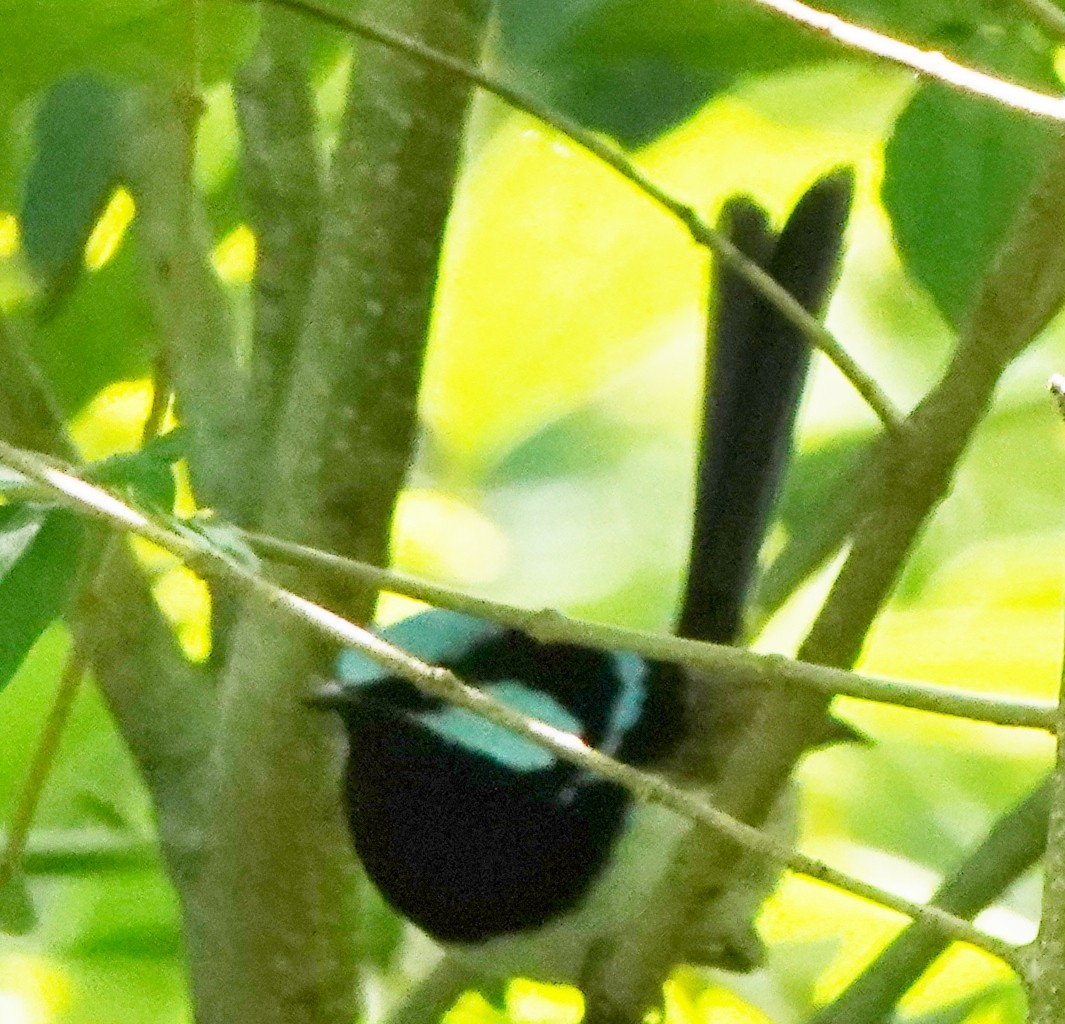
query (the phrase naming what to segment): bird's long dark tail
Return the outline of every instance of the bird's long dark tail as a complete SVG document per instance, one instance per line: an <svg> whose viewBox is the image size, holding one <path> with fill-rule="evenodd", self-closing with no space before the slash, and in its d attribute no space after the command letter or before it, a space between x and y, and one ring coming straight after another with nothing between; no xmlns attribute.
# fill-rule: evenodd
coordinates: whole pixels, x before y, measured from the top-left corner
<svg viewBox="0 0 1065 1024"><path fill-rule="evenodd" d="M755 290L724 265L716 274L717 320L713 330L696 481L696 496L689 573L676 630L679 636L732 644L742 637L744 611L757 560L790 451L793 426L810 359L809 341ZM778 238L774 236L761 209L748 199L733 200L726 209L725 224L732 241L816 317L821 313L835 280L853 189L853 174L843 169L820 179L799 201Z"/></svg>

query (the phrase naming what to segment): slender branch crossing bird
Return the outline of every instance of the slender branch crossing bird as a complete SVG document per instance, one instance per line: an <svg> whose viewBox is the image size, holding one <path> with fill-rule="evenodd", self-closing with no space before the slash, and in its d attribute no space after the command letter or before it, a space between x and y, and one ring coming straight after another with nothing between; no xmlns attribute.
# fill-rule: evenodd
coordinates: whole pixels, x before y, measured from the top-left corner
<svg viewBox="0 0 1065 1024"><path fill-rule="evenodd" d="M344 651L334 680L311 701L340 715L349 740L345 785L346 811L356 852L375 886L397 911L476 969L495 977L518 975L556 982L577 980L593 942L620 933L641 909L690 823L664 808L637 803L625 789L554 757L525 739L468 712L426 696L357 652ZM716 322L711 335L688 578L677 623L678 635L720 643L739 643L748 593L791 445L794 420L810 359L808 344L798 331L732 270L721 267L716 276ZM716 692L712 679L691 680L683 670L620 653L567 644L544 644L514 629L459 613L431 609L382 631L386 640L428 662L441 665L524 713L579 736L586 744L631 765L653 768L667 767L693 729L721 729L701 750L728 752L728 713L693 720L684 687L697 684L726 706L730 695ZM850 171L838 171L818 181L801 199L778 236L757 204L744 198L729 202L723 220L732 241L814 315L820 315L836 277L854 183ZM715 764L699 766L704 778L714 778Z"/></svg>

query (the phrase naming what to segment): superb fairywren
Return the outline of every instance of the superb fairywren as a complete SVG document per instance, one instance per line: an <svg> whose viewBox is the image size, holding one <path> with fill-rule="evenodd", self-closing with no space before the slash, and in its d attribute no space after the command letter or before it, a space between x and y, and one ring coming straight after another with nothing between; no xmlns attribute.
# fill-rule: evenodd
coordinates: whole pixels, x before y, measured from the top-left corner
<svg viewBox="0 0 1065 1024"><path fill-rule="evenodd" d="M354 847L372 881L394 909L484 972L500 977L516 974L553 981L576 981L592 942L625 928L664 869L688 823L664 808L636 804L626 791L471 713L427 697L355 651L342 652L336 678L313 702L340 714L349 738L345 794ZM729 268L720 268L699 462L689 576L676 631L683 636L723 643L738 642L747 594L791 442L793 421L810 357L807 341ZM681 670L626 654L566 644L542 644L518 631L462 614L434 609L383 630L385 639L431 663L443 665L524 713L582 737L583 742L631 765L654 767L670 763L692 728L719 728L721 751L727 751L727 713L718 724L688 721L684 687L693 684ZM836 273L852 189L850 172L836 172L806 192L778 237L769 229L764 213L748 199L731 202L725 220L733 242L815 315L822 310Z"/></svg>

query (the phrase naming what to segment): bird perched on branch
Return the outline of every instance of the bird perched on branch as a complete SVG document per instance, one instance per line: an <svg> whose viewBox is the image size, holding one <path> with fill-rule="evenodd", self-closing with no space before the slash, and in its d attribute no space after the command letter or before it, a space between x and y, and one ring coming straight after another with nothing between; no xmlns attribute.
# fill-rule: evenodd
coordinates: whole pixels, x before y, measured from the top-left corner
<svg viewBox="0 0 1065 1024"><path fill-rule="evenodd" d="M335 678L311 701L340 715L349 739L345 784L347 814L356 852L375 885L395 909L477 969L496 977L518 975L552 981L577 981L593 941L622 932L663 872L689 823L662 807L635 803L630 793L465 710L426 696L355 651L344 651ZM716 320L711 339L698 463L690 564L676 633L690 638L732 644L742 637L744 609L791 444L793 425L811 354L806 338L729 266L717 272ZM691 731L709 724L691 720L685 671L625 653L567 644L544 644L514 629L455 612L431 609L382 631L386 640L428 662L442 665L523 713L578 736L588 745L633 766L653 768L668 764ZM778 236L751 200L732 200L722 220L733 243L816 316L822 312L835 279L853 188L849 170L823 177L802 197ZM728 750L725 736L699 748ZM699 766L705 778L714 776L715 764Z"/></svg>

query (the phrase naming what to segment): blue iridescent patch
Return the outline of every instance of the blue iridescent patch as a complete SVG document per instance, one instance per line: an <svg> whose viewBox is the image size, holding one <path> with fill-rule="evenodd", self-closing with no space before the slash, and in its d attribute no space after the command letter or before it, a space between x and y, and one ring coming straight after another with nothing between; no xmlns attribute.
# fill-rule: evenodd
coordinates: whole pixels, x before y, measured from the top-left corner
<svg viewBox="0 0 1065 1024"><path fill-rule="evenodd" d="M407 618L381 631L380 635L394 645L431 664L458 666L475 652L490 649L507 634L506 628L463 613L434 609ZM522 772L541 770L555 764L555 758L540 746L465 709L449 706L414 712L414 717L441 738ZM647 693L647 663L631 653L619 652L604 656L608 670L604 698L611 700L608 706L597 709L597 719L604 723L598 748L611 756L617 753L626 734L636 725L643 711ZM514 677L482 685L485 691L518 711L571 734L582 735L586 725L554 697ZM390 672L359 652L348 649L341 652L336 665L337 680L345 687L360 687L388 681ZM571 684L579 686L582 680L574 679Z"/></svg>
<svg viewBox="0 0 1065 1024"><path fill-rule="evenodd" d="M475 647L503 636L504 628L475 617L451 611L431 610L404 619L380 631L381 637L402 650L430 664L454 664ZM389 677L390 672L372 659L352 649L345 649L339 655L336 665L336 676L344 685L362 685L380 682Z"/></svg>
<svg viewBox="0 0 1065 1024"><path fill-rule="evenodd" d="M647 696L649 665L644 659L630 652L615 652L611 656L615 677L619 684L608 720L608 724L599 747L602 752L612 756L616 754L625 736L636 724L642 715Z"/></svg>
<svg viewBox="0 0 1065 1024"><path fill-rule="evenodd" d="M471 751L485 755L518 771L532 771L548 768L556 762L550 752L517 734L465 709L452 706L442 709L420 713L416 717L438 735ZM515 710L566 732L580 734L581 728L577 719L549 695L535 691L516 681L506 681L485 686L484 691Z"/></svg>

